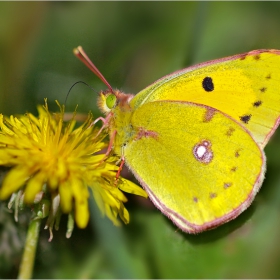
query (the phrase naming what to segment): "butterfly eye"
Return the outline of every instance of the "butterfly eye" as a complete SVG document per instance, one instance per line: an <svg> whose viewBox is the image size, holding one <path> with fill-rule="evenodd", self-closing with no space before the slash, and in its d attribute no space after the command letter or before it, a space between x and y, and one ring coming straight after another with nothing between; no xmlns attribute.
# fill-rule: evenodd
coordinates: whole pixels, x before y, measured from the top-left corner
<svg viewBox="0 0 280 280"><path fill-rule="evenodd" d="M109 94L106 98L106 104L109 109L112 109L116 103L116 99L117 99L115 95L113 94Z"/></svg>

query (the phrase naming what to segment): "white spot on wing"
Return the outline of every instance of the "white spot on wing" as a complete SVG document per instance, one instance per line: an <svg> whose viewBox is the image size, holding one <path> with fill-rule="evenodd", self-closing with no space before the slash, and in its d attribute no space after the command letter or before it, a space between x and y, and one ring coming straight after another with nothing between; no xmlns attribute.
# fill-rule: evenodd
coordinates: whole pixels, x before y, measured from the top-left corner
<svg viewBox="0 0 280 280"><path fill-rule="evenodd" d="M198 147L196 153L197 151L197 156L200 158L202 158L205 154L207 150L206 150L205 146L200 146Z"/></svg>
<svg viewBox="0 0 280 280"><path fill-rule="evenodd" d="M211 162L213 158L213 153L211 149L211 145L210 141L206 140L203 141L199 143L194 146L193 151L194 156L199 162L207 164Z"/></svg>

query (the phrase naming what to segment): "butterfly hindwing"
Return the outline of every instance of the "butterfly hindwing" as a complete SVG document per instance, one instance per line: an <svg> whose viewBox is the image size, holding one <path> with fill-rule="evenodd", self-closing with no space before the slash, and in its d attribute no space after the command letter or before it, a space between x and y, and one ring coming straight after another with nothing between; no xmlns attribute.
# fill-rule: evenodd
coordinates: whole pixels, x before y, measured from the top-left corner
<svg viewBox="0 0 280 280"><path fill-rule="evenodd" d="M125 146L123 152L126 163L148 193L151 199L159 209L169 217L182 229L188 232L198 232L214 227L235 217L249 206L262 183L265 169L265 156L248 131L230 117L212 108L188 102L164 101L148 102L137 109L132 115L131 124L137 132L136 136Z"/></svg>

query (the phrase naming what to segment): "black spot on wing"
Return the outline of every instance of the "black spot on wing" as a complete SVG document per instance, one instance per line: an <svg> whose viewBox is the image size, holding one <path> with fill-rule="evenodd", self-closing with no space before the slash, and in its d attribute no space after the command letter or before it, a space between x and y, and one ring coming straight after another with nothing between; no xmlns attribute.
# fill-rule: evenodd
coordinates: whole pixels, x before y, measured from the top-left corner
<svg viewBox="0 0 280 280"><path fill-rule="evenodd" d="M254 108L255 107L259 107L262 103L262 101L260 100L253 103Z"/></svg>
<svg viewBox="0 0 280 280"><path fill-rule="evenodd" d="M210 92L214 90L214 86L213 81L211 77L205 77L202 82L202 85L205 91Z"/></svg>
<svg viewBox="0 0 280 280"><path fill-rule="evenodd" d="M248 123L250 120L252 115L250 114L251 115L246 115L240 116L240 119L243 123L248 124Z"/></svg>

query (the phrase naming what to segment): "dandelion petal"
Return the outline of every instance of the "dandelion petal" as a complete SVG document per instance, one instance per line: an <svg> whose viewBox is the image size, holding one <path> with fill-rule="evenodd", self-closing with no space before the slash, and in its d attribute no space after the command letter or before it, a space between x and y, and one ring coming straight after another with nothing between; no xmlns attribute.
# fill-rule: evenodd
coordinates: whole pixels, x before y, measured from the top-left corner
<svg viewBox="0 0 280 280"><path fill-rule="evenodd" d="M29 171L21 167L15 167L8 173L4 179L2 186L2 187L0 190L0 199L7 199L11 194L19 189L25 182L28 179Z"/></svg>

